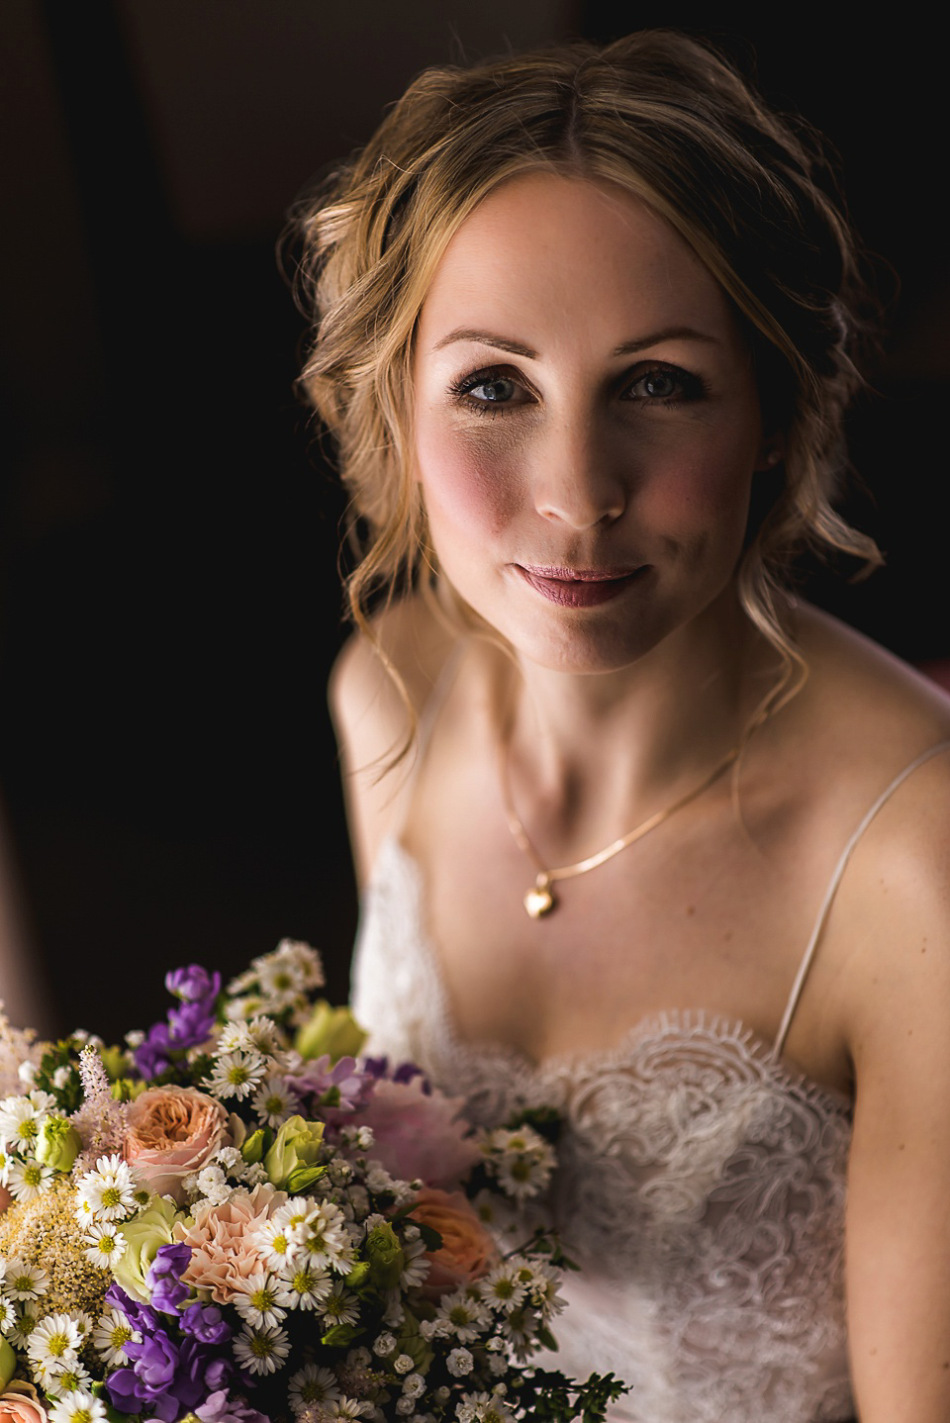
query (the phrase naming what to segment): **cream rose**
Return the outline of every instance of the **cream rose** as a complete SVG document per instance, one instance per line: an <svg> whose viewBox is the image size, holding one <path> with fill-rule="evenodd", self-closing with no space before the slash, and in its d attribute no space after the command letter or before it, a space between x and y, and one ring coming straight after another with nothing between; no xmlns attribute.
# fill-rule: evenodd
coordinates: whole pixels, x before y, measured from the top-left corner
<svg viewBox="0 0 950 1423"><path fill-rule="evenodd" d="M200 1171L219 1148L231 1144L227 1130L228 1114L223 1106L210 1097L192 1088L171 1086L147 1089L129 1106L128 1131L123 1147L125 1159L133 1164L150 1190L161 1195L171 1195L180 1205L186 1201L181 1179L190 1173Z"/></svg>
<svg viewBox="0 0 950 1423"><path fill-rule="evenodd" d="M425 1293L436 1297L450 1290L458 1288L486 1273L499 1260L498 1250L491 1236L466 1197L460 1192L450 1192L425 1186L419 1193L410 1217L439 1232L443 1245L437 1250L426 1253L430 1263L430 1272L424 1287Z"/></svg>

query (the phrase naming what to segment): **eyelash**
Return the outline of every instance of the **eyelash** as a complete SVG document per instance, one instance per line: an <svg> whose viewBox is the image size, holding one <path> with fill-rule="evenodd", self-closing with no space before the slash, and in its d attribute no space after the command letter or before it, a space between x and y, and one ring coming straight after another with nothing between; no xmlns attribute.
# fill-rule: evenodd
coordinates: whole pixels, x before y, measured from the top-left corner
<svg viewBox="0 0 950 1423"><path fill-rule="evenodd" d="M516 387L520 384L517 377L499 366L481 369L461 378L450 385L450 394L458 403L479 416L495 417L509 413L524 402L497 402L472 399L472 392L481 386L509 382ZM702 399L707 393L705 382L698 376L671 364L655 363L637 374L624 388L627 393L640 383L659 376L672 376L680 387L680 394L664 397L643 396L643 402L653 407L665 408L693 402ZM621 398L632 399L625 393Z"/></svg>

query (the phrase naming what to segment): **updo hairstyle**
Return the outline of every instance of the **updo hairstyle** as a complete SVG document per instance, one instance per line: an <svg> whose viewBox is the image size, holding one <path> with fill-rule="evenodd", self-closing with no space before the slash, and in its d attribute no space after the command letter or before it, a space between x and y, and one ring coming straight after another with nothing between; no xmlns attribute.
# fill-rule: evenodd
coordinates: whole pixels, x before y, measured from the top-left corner
<svg viewBox="0 0 950 1423"><path fill-rule="evenodd" d="M810 135L771 112L729 64L699 41L668 31L642 31L602 48L581 42L468 68L433 68L422 73L388 114L370 143L296 212L297 290L314 332L300 384L335 441L360 559L346 584L354 621L373 638L366 618L376 593L431 586L438 569L413 468L410 425L414 331L436 267L452 235L481 201L509 177L538 171L613 182L648 204L684 238L732 300L753 353L766 433L783 431L785 453L765 508L754 515L737 575L744 610L781 654L785 671L774 696L785 696L804 670L787 627L785 592L793 559L803 548L843 551L870 564L881 561L872 540L852 530L830 506L844 459L842 415L860 380L853 358L866 299L851 231L831 188L819 146Z"/></svg>

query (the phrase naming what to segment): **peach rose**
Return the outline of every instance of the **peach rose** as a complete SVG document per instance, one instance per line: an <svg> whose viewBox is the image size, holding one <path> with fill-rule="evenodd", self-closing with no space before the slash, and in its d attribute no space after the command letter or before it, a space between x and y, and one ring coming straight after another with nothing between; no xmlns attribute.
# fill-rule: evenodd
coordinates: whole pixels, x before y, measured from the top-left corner
<svg viewBox="0 0 950 1423"><path fill-rule="evenodd" d="M178 1204L185 1204L185 1194L181 1180L189 1173L200 1171L219 1147L231 1144L227 1131L228 1114L222 1105L210 1097L192 1088L169 1086L147 1089L130 1106L128 1114L128 1132L123 1147L125 1159L134 1165L149 1189L158 1194L172 1196Z"/></svg>
<svg viewBox="0 0 950 1423"><path fill-rule="evenodd" d="M38 1401L38 1396L34 1387L28 1383L15 1381L8 1385L7 1391L0 1395L0 1423L47 1423L48 1416L46 1410Z"/></svg>
<svg viewBox="0 0 950 1423"><path fill-rule="evenodd" d="M468 1200L461 1192L447 1192L438 1188L424 1187L419 1193L411 1212L412 1218L438 1231L442 1238L442 1245L438 1250L426 1253L430 1263L430 1272L423 1291L434 1298L460 1287L486 1273L499 1259L498 1250L491 1236Z"/></svg>

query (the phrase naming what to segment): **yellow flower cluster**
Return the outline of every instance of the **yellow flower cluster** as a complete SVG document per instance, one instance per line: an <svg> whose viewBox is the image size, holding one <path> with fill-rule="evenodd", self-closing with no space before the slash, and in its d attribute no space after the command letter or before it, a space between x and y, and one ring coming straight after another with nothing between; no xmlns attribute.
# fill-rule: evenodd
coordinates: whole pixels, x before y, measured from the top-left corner
<svg viewBox="0 0 950 1423"><path fill-rule="evenodd" d="M0 1218L0 1256L15 1257L44 1269L49 1277L49 1287L37 1300L38 1320L51 1313L86 1309L96 1318L101 1311L106 1290L111 1282L111 1274L88 1261L85 1254L88 1244L83 1239L82 1228L75 1218L76 1191L68 1180L62 1179L50 1189L28 1202L14 1202Z"/></svg>

